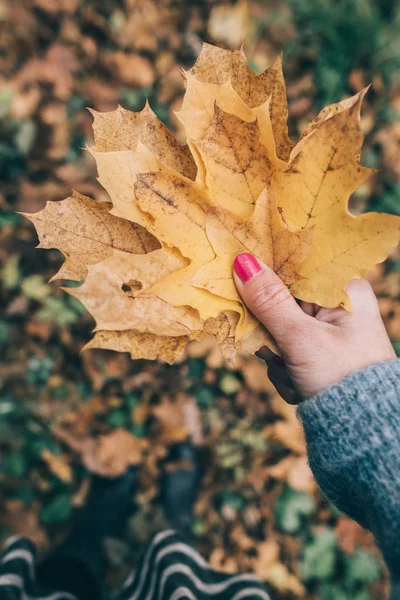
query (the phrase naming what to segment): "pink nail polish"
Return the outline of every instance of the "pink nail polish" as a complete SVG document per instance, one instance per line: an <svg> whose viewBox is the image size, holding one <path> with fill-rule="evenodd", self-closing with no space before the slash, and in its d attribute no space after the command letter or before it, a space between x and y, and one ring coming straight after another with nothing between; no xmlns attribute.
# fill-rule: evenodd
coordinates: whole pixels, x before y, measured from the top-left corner
<svg viewBox="0 0 400 600"><path fill-rule="evenodd" d="M246 283L262 270L262 268L258 261L252 254L248 253L242 253L237 256L234 261L233 266L235 272L243 283Z"/></svg>

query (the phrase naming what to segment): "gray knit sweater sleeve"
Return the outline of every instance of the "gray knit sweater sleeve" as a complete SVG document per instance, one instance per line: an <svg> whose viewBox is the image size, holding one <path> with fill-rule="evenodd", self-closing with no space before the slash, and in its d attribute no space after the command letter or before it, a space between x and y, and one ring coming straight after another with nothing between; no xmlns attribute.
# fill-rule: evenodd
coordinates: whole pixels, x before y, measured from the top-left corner
<svg viewBox="0 0 400 600"><path fill-rule="evenodd" d="M377 364L357 372L302 403L297 410L303 423L308 449L309 463L318 483L326 495L336 506L374 534L390 570L395 588L400 584L400 359Z"/></svg>

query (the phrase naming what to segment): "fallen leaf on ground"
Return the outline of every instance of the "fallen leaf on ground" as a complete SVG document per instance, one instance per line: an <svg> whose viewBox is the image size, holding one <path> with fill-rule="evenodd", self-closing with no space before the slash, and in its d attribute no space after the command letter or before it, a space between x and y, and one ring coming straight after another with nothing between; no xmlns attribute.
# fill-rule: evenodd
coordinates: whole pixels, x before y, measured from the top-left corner
<svg viewBox="0 0 400 600"><path fill-rule="evenodd" d="M59 479L65 483L71 483L72 479L72 469L67 455L55 455L51 453L48 449L44 449L41 454L41 457L48 466L52 473Z"/></svg>
<svg viewBox="0 0 400 600"><path fill-rule="evenodd" d="M173 403L167 396L163 396L160 403L152 408L152 413L157 420L160 428L159 438L164 444L180 442L186 440L189 434L189 431L187 425L187 416L184 411L186 397L181 394Z"/></svg>
<svg viewBox="0 0 400 600"><path fill-rule="evenodd" d="M141 464L143 453L147 446L147 440L137 438L124 429L118 429L106 435L100 436L92 453L86 453L83 457L85 466L92 472L98 473L104 477L116 477L123 474L129 466L135 466Z"/></svg>
<svg viewBox="0 0 400 600"><path fill-rule="evenodd" d="M281 593L290 593L297 597L303 598L305 593L305 589L297 576L290 572L287 566L279 562L275 562L274 564L270 565L267 573L266 574L265 580Z"/></svg>

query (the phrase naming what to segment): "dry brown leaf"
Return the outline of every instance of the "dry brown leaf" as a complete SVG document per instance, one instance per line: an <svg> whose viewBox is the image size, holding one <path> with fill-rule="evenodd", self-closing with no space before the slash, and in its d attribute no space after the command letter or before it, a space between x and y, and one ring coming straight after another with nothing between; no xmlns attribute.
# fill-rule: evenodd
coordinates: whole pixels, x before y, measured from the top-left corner
<svg viewBox="0 0 400 600"><path fill-rule="evenodd" d="M135 330L140 333L149 333L160 336L178 336L189 335L196 330L201 330L202 324L196 312L189 307L173 307L156 296L145 294L146 290L161 277L182 267L186 262L177 250L166 253L161 248L144 256L134 255L115 250L112 257L101 263L89 267L88 275L83 285L67 291L82 302L96 320L96 330Z"/></svg>
<svg viewBox="0 0 400 600"><path fill-rule="evenodd" d="M173 135L157 117L147 102L143 110L135 113L124 109L120 106L114 111L102 113L90 109L94 118L93 127L95 142L94 150L100 152L107 152L131 150L136 150L139 140L162 163L173 170L193 180L196 178L196 166L188 147L179 145Z"/></svg>
<svg viewBox="0 0 400 600"><path fill-rule="evenodd" d="M311 493L315 488L315 482L305 456L298 457L294 456L287 456L278 463L267 468L266 472L271 477L288 483L292 489L308 493Z"/></svg>
<svg viewBox="0 0 400 600"><path fill-rule="evenodd" d="M186 398L181 394L174 403L167 396L163 396L159 405L152 407L152 412L160 426L159 438L165 444L183 441L187 439L189 432L186 425L185 419L184 406Z"/></svg>
<svg viewBox="0 0 400 600"><path fill-rule="evenodd" d="M282 418L266 428L269 439L276 439L293 452L299 455L306 455L306 446L303 429L297 417L295 407L286 403L276 392L269 400L274 412Z"/></svg>
<svg viewBox="0 0 400 600"><path fill-rule="evenodd" d="M150 60L140 55L125 53L120 51L112 54L107 62L116 70L119 77L123 83L133 85L145 87L150 87L153 85L155 77L154 69Z"/></svg>
<svg viewBox="0 0 400 600"><path fill-rule="evenodd" d="M242 0L235 5L219 4L214 5L210 12L208 24L208 31L211 38L218 42L222 42L233 48L237 47L244 42L248 34L250 26L249 9L247 0Z"/></svg>
<svg viewBox="0 0 400 600"><path fill-rule="evenodd" d="M368 531L364 529L357 523L348 517L343 515L344 516L340 516L335 528L340 548L345 552L352 555L358 547L370 548L374 548L374 542L372 534Z"/></svg>
<svg viewBox="0 0 400 600"><path fill-rule="evenodd" d="M83 462L87 469L104 477L116 477L123 474L129 466L134 466L140 464L142 460L143 453L147 446L147 440L136 438L126 430L122 429L118 429L109 434L101 436L94 442L88 446L82 457Z"/></svg>
<svg viewBox="0 0 400 600"><path fill-rule="evenodd" d="M351 307L344 288L350 279L362 276L385 257L399 240L400 218L388 215L369 214L353 217L347 210L349 196L370 173L359 162L362 134L360 126L360 107L364 92L324 109L307 128L295 148L288 137L286 92L281 57L266 71L257 76L248 66L243 50L227 51L205 44L194 67L185 74L187 87L183 105L177 115L186 130L188 146L181 146L148 106L136 114L121 108L106 114L94 112L95 146L90 150L97 163L100 182L110 195L112 206L96 203L76 194L57 206L57 214L50 214L49 207L30 217L37 227L43 247L57 246L68 258L58 276L86 279L82 286L69 291L83 302L97 321L96 335L86 348L99 347L129 352L133 358L162 358L173 363L189 339L199 339L207 332L215 336L226 359L232 362L238 349L251 354L265 344L275 349L270 335L243 306L232 279L232 263L237 253L252 252L274 269L296 297L322 305ZM295 433L292 420L276 423L274 434L302 451L303 443ZM70 203L74 204L74 219L71 223Z"/></svg>
<svg viewBox="0 0 400 600"><path fill-rule="evenodd" d="M280 550L277 541L273 539L268 540L260 543L258 543L256 547L257 551L257 555L253 562L253 567L255 574L259 577L264 581L268 578L268 574L270 566L277 563L279 558Z"/></svg>
<svg viewBox="0 0 400 600"><path fill-rule="evenodd" d="M285 421L279 421L268 428L268 436L281 442L283 446L298 454L305 454L306 448L303 432L300 423Z"/></svg>
<svg viewBox="0 0 400 600"><path fill-rule="evenodd" d="M99 203L77 192L73 192L72 196L61 202L48 202L43 210L33 214L23 214L35 225L40 242L38 248L60 248L66 259L60 270L52 279L70 279L81 280L85 278L88 266L99 262L111 255L114 248L137 254L141 254L152 251L160 247L156 239L138 224L114 217L109 213L110 205L106 203Z"/></svg>
<svg viewBox="0 0 400 600"><path fill-rule="evenodd" d="M145 333L138 333L129 329L128 331L102 331L96 332L93 338L86 345L84 349L97 348L101 348L121 352L129 352L132 359L137 359L141 358L149 360L153 360L160 358L171 364L182 354L186 345L189 340L188 336L171 337L169 336L161 336Z"/></svg>
<svg viewBox="0 0 400 600"><path fill-rule="evenodd" d="M396 340L400 338L400 305L398 299L394 299L388 297L378 298L379 308L381 313L384 320L387 331L391 339Z"/></svg>
<svg viewBox="0 0 400 600"><path fill-rule="evenodd" d="M69 462L68 456L64 455L55 455L51 453L48 449L44 449L41 454L41 457L48 466L51 472L59 479L65 483L71 483L72 479L72 470L71 466Z"/></svg>
<svg viewBox="0 0 400 600"><path fill-rule="evenodd" d="M255 357L251 357L250 359L245 359L243 356L243 362L239 365L247 386L253 391L259 393L265 393L270 394L275 391L275 390L267 374L267 371L265 367L265 362Z"/></svg>
<svg viewBox="0 0 400 600"><path fill-rule="evenodd" d="M1 530L6 532L10 530L16 535L26 536L42 550L47 550L49 544L44 527L40 524L39 515L40 507L39 502L35 501L28 505L22 500L11 498L5 502L0 519Z"/></svg>
<svg viewBox="0 0 400 600"><path fill-rule="evenodd" d="M287 566L279 562L275 562L274 564L270 565L267 573L265 579L270 584L277 590L282 593L290 593L297 597L303 598L305 594L305 589L297 576L290 572Z"/></svg>

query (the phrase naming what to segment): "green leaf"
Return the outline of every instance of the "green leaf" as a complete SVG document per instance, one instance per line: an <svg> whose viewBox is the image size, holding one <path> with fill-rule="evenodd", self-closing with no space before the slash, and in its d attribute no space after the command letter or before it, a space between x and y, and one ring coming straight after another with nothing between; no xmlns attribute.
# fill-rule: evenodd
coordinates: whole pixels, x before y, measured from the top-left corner
<svg viewBox="0 0 400 600"><path fill-rule="evenodd" d="M130 426L129 430L132 434L133 435L138 438L142 438L146 435L147 431L147 428L146 423L138 424L134 423Z"/></svg>
<svg viewBox="0 0 400 600"><path fill-rule="evenodd" d="M278 526L285 532L291 534L298 533L302 527L304 520L314 512L315 508L315 504L314 499L305 493L296 491L286 485L275 506L275 514Z"/></svg>
<svg viewBox="0 0 400 600"><path fill-rule="evenodd" d="M59 454L58 450L53 440L47 436L45 436L42 434L32 439L29 445L29 454L36 459L41 459L42 454L43 450L49 450L53 454Z"/></svg>
<svg viewBox="0 0 400 600"><path fill-rule="evenodd" d="M63 522L70 518L73 509L70 494L63 492L56 496L49 502L45 506L42 511L40 517L41 522L46 525L50 525Z"/></svg>
<svg viewBox="0 0 400 600"><path fill-rule="evenodd" d="M18 488L12 493L12 497L21 501L25 503L26 504L30 504L35 498L35 494L33 489L29 487L23 486L22 486Z"/></svg>
<svg viewBox="0 0 400 600"><path fill-rule="evenodd" d="M306 546L304 550L301 566L301 572L303 580L323 580L328 579L334 575L336 567L337 551L337 538L335 532L330 529L325 529L314 534L311 540Z"/></svg>
<svg viewBox="0 0 400 600"><path fill-rule="evenodd" d="M42 301L50 294L51 290L50 286L46 283L41 275L36 274L28 277L23 280L21 284L21 290L24 296L30 299L37 301Z"/></svg>
<svg viewBox="0 0 400 600"><path fill-rule="evenodd" d="M35 141L37 127L34 121L30 120L26 120L21 122L17 132L14 140L16 146L22 155L28 154L32 148Z"/></svg>
<svg viewBox="0 0 400 600"><path fill-rule="evenodd" d="M375 557L371 554L363 550L357 550L356 552L350 555L346 555L345 568L345 581L350 585L358 583L371 583L380 579L381 575L381 566Z"/></svg>
<svg viewBox="0 0 400 600"><path fill-rule="evenodd" d="M11 477L22 477L26 473L28 466L27 459L23 450L19 450L5 456L2 462L2 472Z"/></svg>
<svg viewBox="0 0 400 600"><path fill-rule="evenodd" d="M221 506L226 505L232 506L234 508L239 511L245 507L246 503L245 498L240 494L230 489L227 489L220 494L219 501Z"/></svg>
<svg viewBox="0 0 400 600"><path fill-rule="evenodd" d="M202 409L207 409L211 407L213 405L214 401L214 395L212 391L208 388L204 387L200 388L196 391L196 399L198 406Z"/></svg>
<svg viewBox="0 0 400 600"><path fill-rule="evenodd" d="M21 272L19 268L19 255L14 254L6 262L2 270L1 276L3 285L5 289L14 289L18 284L21 278Z"/></svg>
<svg viewBox="0 0 400 600"><path fill-rule="evenodd" d="M202 377L206 367L205 361L201 359L197 359L193 358L188 361L189 376L191 379L195 379L200 378Z"/></svg>
<svg viewBox="0 0 400 600"><path fill-rule="evenodd" d="M0 398L0 419L3 419L19 412L20 404L19 402L14 400L15 399L8 395Z"/></svg>
<svg viewBox="0 0 400 600"><path fill-rule="evenodd" d="M66 300L51 296L47 296L44 301L43 307L35 314L39 320L53 322L61 328L63 328L74 323L79 320L79 315L76 310L70 308Z"/></svg>
<svg viewBox="0 0 400 600"><path fill-rule="evenodd" d="M116 409L111 411L108 415L106 419L106 421L111 427L116 428L121 428L125 426L128 420L128 417L123 409Z"/></svg>
<svg viewBox="0 0 400 600"><path fill-rule="evenodd" d="M139 90L133 90L129 88L121 88L119 92L121 100L121 104L123 104L127 109L137 111L142 109L144 105L146 100L152 93L152 88L143 88Z"/></svg>
<svg viewBox="0 0 400 600"><path fill-rule="evenodd" d="M5 346L8 344L10 336L10 327L8 323L6 321L0 320L0 346Z"/></svg>
<svg viewBox="0 0 400 600"><path fill-rule="evenodd" d="M321 586L320 593L323 600L371 600L371 596L367 590L361 590L348 592L342 587L336 584L326 583Z"/></svg>
<svg viewBox="0 0 400 600"><path fill-rule="evenodd" d="M241 389L242 385L238 378L233 375L234 374L228 373L224 374L219 383L219 386L222 392L227 395L232 395L236 393Z"/></svg>
<svg viewBox="0 0 400 600"><path fill-rule="evenodd" d="M207 522L202 519L198 517L194 521L192 528L192 533L197 537L203 536L207 531Z"/></svg>
<svg viewBox="0 0 400 600"><path fill-rule="evenodd" d="M216 448L216 452L220 466L226 469L236 468L243 463L244 457L244 451L242 447L235 443L221 441L223 442L219 442Z"/></svg>
<svg viewBox="0 0 400 600"><path fill-rule="evenodd" d="M4 227L11 226L18 224L24 218L16 213L1 213L0 216L0 229Z"/></svg>
<svg viewBox="0 0 400 600"><path fill-rule="evenodd" d="M140 404L140 398L135 394L131 393L124 396L124 403L128 408L131 411L137 408Z"/></svg>
<svg viewBox="0 0 400 600"><path fill-rule="evenodd" d="M85 109L85 107L88 102L86 98L82 96L78 95L71 95L67 102L67 116L69 120L77 113Z"/></svg>
<svg viewBox="0 0 400 600"><path fill-rule="evenodd" d="M368 211L375 211L388 213L396 215L400 215L400 185L394 185L385 192L380 194L373 197L368 206Z"/></svg>
<svg viewBox="0 0 400 600"><path fill-rule="evenodd" d="M12 101L15 91L12 85L10 85L7 87L3 86L0 90L0 120L8 116Z"/></svg>
<svg viewBox="0 0 400 600"><path fill-rule="evenodd" d="M40 385L45 383L48 379L54 369L54 362L49 356L45 356L42 360L36 357L33 357L28 360L27 367L26 377L27 381L33 384Z"/></svg>

